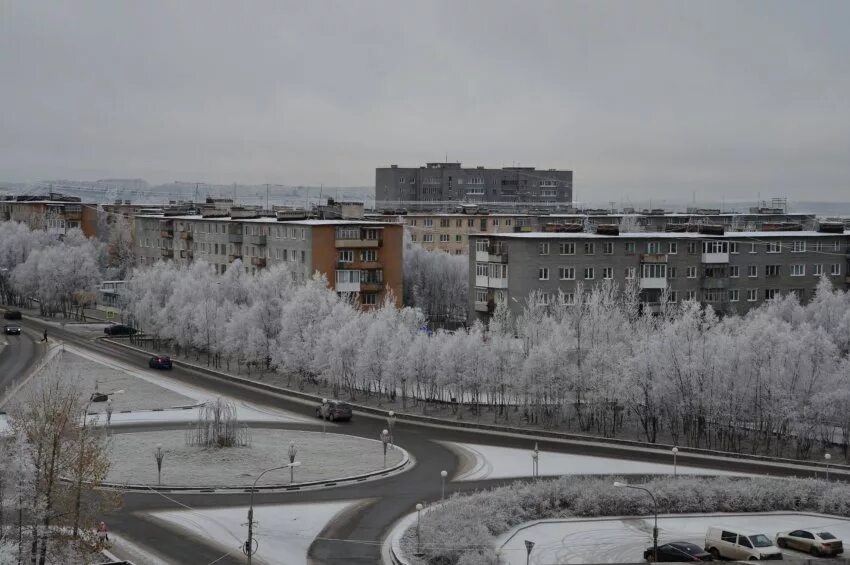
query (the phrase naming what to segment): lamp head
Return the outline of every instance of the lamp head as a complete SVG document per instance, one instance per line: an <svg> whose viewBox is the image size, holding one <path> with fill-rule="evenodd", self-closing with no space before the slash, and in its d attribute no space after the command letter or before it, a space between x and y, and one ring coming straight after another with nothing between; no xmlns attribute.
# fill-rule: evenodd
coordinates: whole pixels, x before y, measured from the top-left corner
<svg viewBox="0 0 850 565"><path fill-rule="evenodd" d="M828 453L824 455L825 459L826 460L828 461L831 460L831 454Z"/></svg>
<svg viewBox="0 0 850 565"><path fill-rule="evenodd" d="M394 417L395 415L394 411L389 411L388 414L389 417Z"/></svg>
<svg viewBox="0 0 850 565"><path fill-rule="evenodd" d="M617 481L616 480L613 484L614 487L619 487L617 488L623 487L627 487L628 485L624 483Z"/></svg>
<svg viewBox="0 0 850 565"><path fill-rule="evenodd" d="M446 470L442 470L440 473L441 477L446 478L447 476L447 472Z"/></svg>
<svg viewBox="0 0 850 565"><path fill-rule="evenodd" d="M671 451L672 451L673 454L677 454L679 451L677 447L673 447Z"/></svg>
<svg viewBox="0 0 850 565"><path fill-rule="evenodd" d="M416 509L417 511L421 511L423 509L423 505L421 503L417 503L416 505Z"/></svg>

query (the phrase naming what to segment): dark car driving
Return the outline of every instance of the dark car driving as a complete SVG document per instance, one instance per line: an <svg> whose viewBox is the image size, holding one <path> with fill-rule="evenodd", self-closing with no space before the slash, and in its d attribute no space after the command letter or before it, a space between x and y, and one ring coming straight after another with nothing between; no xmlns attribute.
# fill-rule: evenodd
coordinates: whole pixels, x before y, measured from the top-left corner
<svg viewBox="0 0 850 565"><path fill-rule="evenodd" d="M104 328L104 333L111 336L122 335L133 335L138 332L136 329L126 325L122 324L113 324Z"/></svg>
<svg viewBox="0 0 850 565"><path fill-rule="evenodd" d="M658 547L658 562L677 562L700 561L713 561L712 555L697 545L687 542L671 542ZM653 554L653 547L649 547L644 553L644 559L648 561L654 561Z"/></svg>
<svg viewBox="0 0 850 565"><path fill-rule="evenodd" d="M172 362L169 356L155 356L149 359L149 367L156 369L172 369Z"/></svg>
<svg viewBox="0 0 850 565"><path fill-rule="evenodd" d="M21 327L16 325L5 325L4 328L4 333L7 335L21 335Z"/></svg>
<svg viewBox="0 0 850 565"><path fill-rule="evenodd" d="M328 400L324 403L319 405L316 409L316 417L323 418L332 421L346 421L352 419L352 409L350 404L336 400Z"/></svg>
<svg viewBox="0 0 850 565"><path fill-rule="evenodd" d="M4 319L11 320L20 320L22 319L22 315L20 311L14 310L9 310L4 312Z"/></svg>

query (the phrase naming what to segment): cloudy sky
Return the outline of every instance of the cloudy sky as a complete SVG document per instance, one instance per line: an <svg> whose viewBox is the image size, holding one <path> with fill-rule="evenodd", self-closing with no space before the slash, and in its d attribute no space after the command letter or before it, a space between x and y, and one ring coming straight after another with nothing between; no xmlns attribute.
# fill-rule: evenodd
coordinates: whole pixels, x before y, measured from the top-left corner
<svg viewBox="0 0 850 565"><path fill-rule="evenodd" d="M577 200L623 200L642 196L666 199L753 198L786 195L793 199L850 200L850 1L816 2L498 1L181 2L55 2L0 0L0 179L143 177L152 182L189 181L345 185L373 185L375 166L414 165L447 157L471 165L528 165L574 169Z"/></svg>

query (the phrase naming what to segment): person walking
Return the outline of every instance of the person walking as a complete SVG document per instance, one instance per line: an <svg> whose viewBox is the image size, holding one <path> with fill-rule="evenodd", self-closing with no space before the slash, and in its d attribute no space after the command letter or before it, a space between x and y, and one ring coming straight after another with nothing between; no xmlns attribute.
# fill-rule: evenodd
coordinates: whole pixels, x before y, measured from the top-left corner
<svg viewBox="0 0 850 565"><path fill-rule="evenodd" d="M97 528L97 534L98 540L102 543L109 541L108 534L108 530L106 525L104 521L101 521Z"/></svg>
<svg viewBox="0 0 850 565"><path fill-rule="evenodd" d="M43 339L40 341L44 342L48 342L48 336L46 328L43 333Z"/></svg>

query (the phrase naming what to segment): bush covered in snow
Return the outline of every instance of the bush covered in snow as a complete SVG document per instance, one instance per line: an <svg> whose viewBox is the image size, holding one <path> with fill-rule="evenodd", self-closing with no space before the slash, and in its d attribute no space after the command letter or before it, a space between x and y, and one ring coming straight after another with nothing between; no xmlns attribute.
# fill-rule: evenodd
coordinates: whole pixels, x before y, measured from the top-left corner
<svg viewBox="0 0 850 565"><path fill-rule="evenodd" d="M654 511L652 501L645 493L632 489L612 487L614 478L566 476L559 479L519 483L469 495L456 495L442 505L422 514L421 539L424 562L442 565L494 564L496 560L494 552L495 538L522 523L535 520L580 517L651 515ZM850 517L850 485L809 479L751 478L718 477L704 478L677 478L664 477L652 479L639 485L652 491L657 500L659 514L725 512L808 511ZM413 555L416 550L415 524L406 533L401 545L407 555Z"/></svg>

